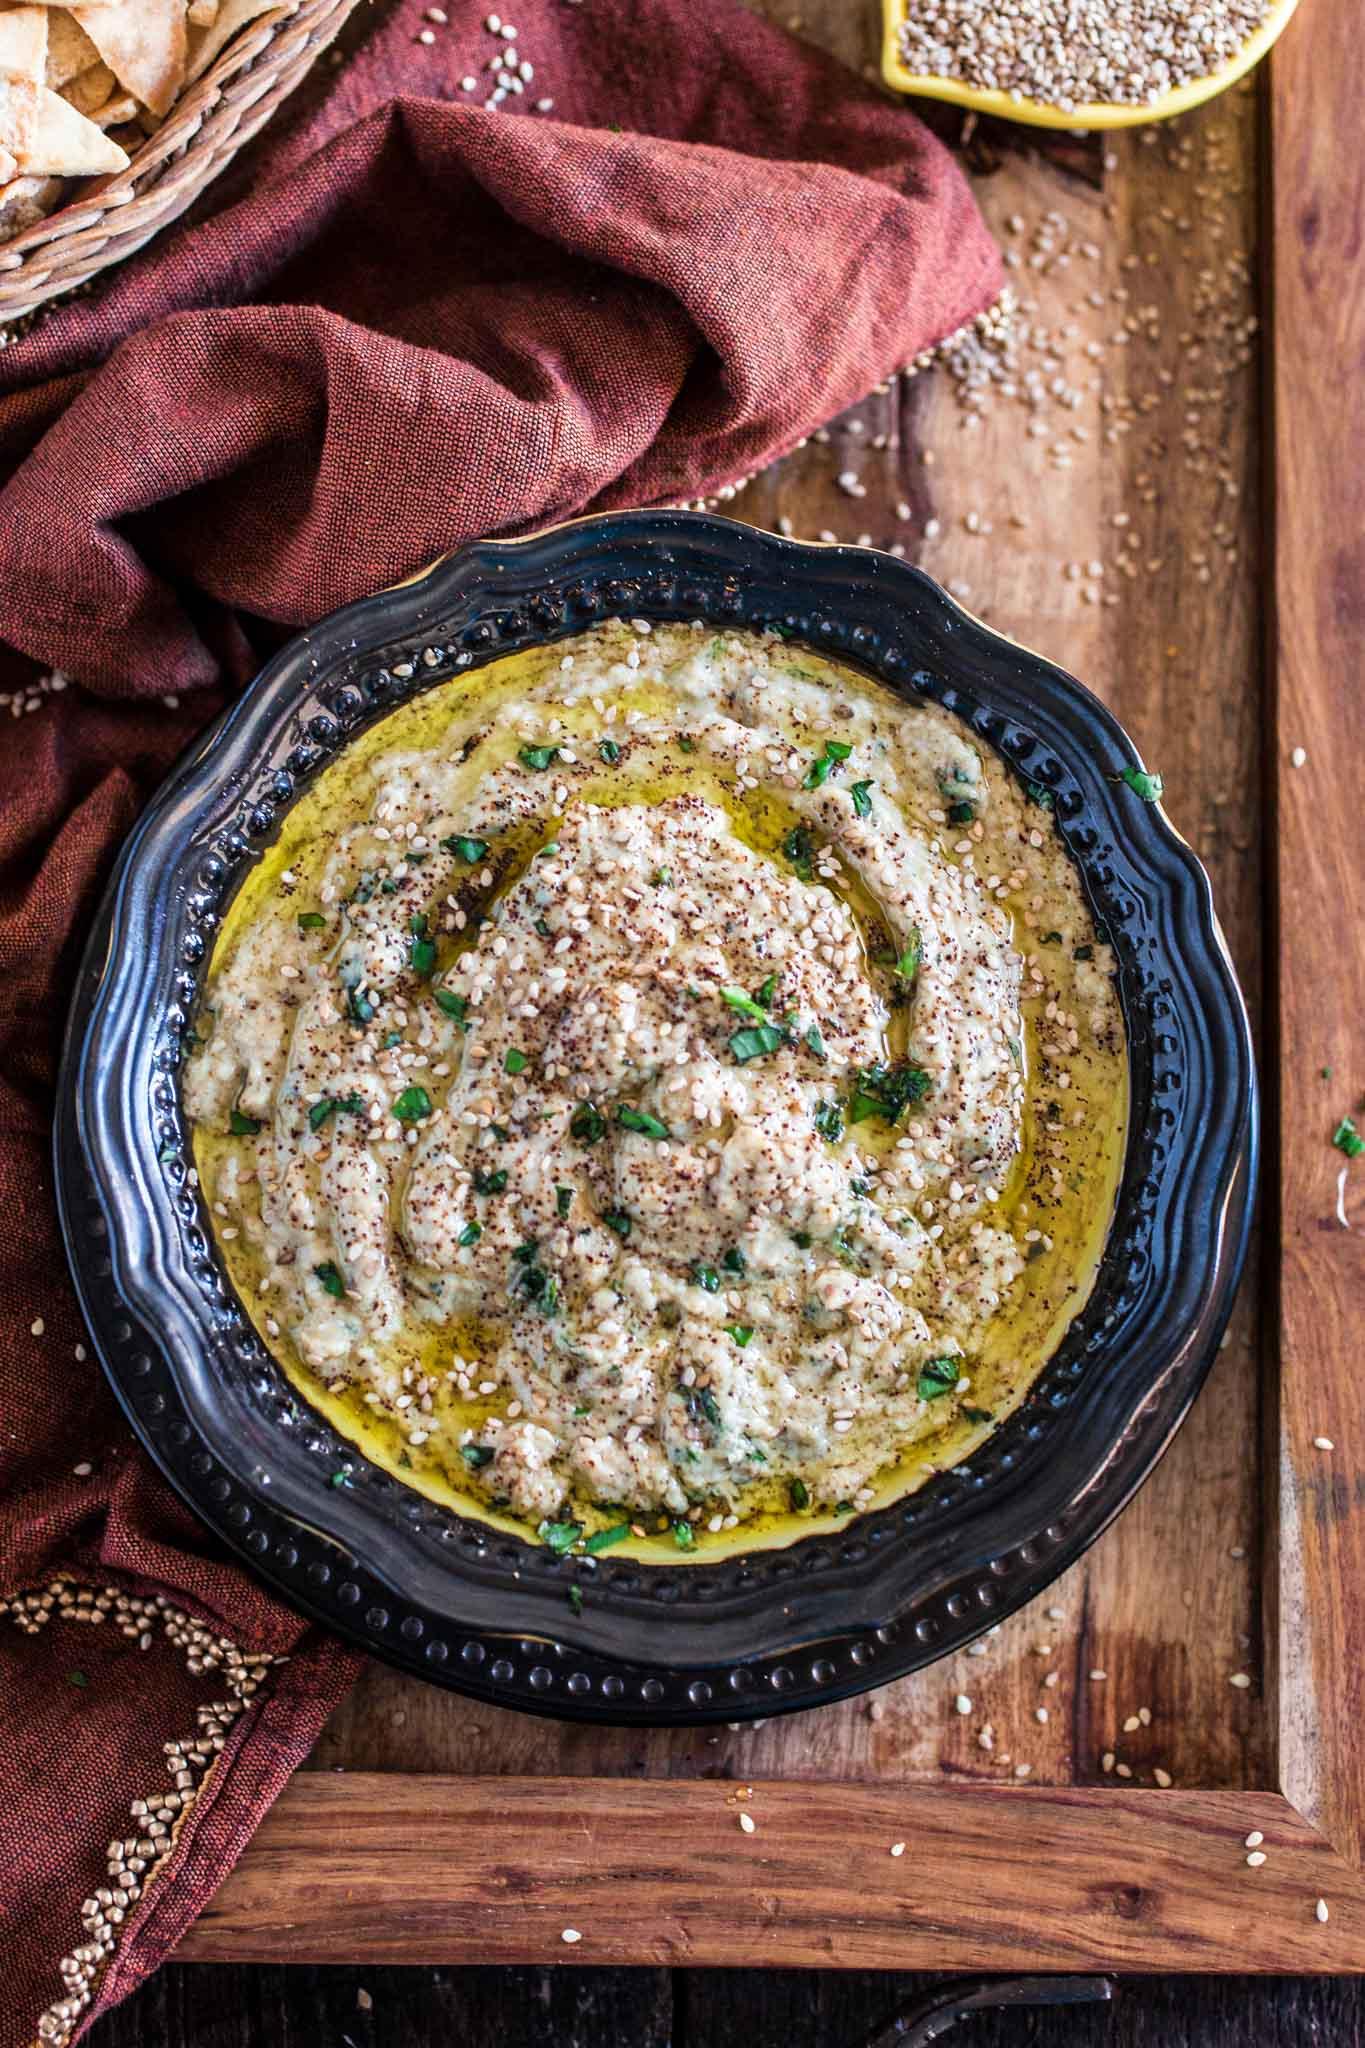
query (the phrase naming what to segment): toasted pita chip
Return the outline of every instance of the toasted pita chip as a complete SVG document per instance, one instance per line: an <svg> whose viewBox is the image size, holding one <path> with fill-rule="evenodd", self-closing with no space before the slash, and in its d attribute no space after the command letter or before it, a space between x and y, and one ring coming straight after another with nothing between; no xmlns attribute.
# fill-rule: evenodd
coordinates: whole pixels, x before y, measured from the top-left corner
<svg viewBox="0 0 1365 2048"><path fill-rule="evenodd" d="M82 114L91 117L95 109L104 105L118 88L114 75L107 65L97 62L68 83L62 88L62 96Z"/></svg>
<svg viewBox="0 0 1365 2048"><path fill-rule="evenodd" d="M104 131L136 120L139 112L139 104L130 94L116 93L103 105L90 111L87 117Z"/></svg>
<svg viewBox="0 0 1365 2048"><path fill-rule="evenodd" d="M63 190L63 179L52 177L19 176L0 186L0 241L7 240L48 215L60 201Z"/></svg>
<svg viewBox="0 0 1365 2048"><path fill-rule="evenodd" d="M219 0L191 0L187 10L187 20L191 25L202 28L211 27L216 20L219 9Z"/></svg>
<svg viewBox="0 0 1365 2048"><path fill-rule="evenodd" d="M121 0L119 5L90 5L72 9L73 16L95 44L100 57L110 66L120 85L160 116L167 112L184 82L187 52L184 0Z"/></svg>
<svg viewBox="0 0 1365 2048"><path fill-rule="evenodd" d="M0 73L27 79L36 84L43 83L49 26L49 12L45 6L19 6L0 12Z"/></svg>
<svg viewBox="0 0 1365 2048"><path fill-rule="evenodd" d="M51 89L58 90L69 80L77 76L99 60L97 48L66 9L53 7L44 9L48 16L48 33L45 68L42 82Z"/></svg>
<svg viewBox="0 0 1365 2048"><path fill-rule="evenodd" d="M16 157L21 172L29 176L85 176L122 169L130 161L125 151L61 97L41 85L0 76L0 144Z"/></svg>
<svg viewBox="0 0 1365 2048"><path fill-rule="evenodd" d="M278 5L280 0L223 0L211 29L201 31L193 42L186 78L187 84L201 76L235 34L248 23Z"/></svg>

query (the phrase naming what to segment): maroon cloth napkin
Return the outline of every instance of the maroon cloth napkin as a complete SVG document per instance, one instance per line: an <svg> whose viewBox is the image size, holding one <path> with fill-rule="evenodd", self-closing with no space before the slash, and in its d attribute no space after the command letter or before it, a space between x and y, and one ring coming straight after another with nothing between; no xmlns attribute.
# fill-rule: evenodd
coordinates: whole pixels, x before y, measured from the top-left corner
<svg viewBox="0 0 1365 2048"><path fill-rule="evenodd" d="M726 0L516 0L516 57L534 76L493 113L484 10L457 6L423 45L424 14L409 0L344 68L316 77L183 227L0 353L0 692L0 804L0 1803L9 1849L0 1873L1 2048L69 2039L156 1966L220 1881L357 1669L354 1657L309 1629L215 1550L142 1459L85 1349L56 1234L47 1154L58 1037L82 935L114 850L176 753L287 630L406 574L470 536L533 529L588 509L692 499L751 472L986 307L1000 286L996 258L960 174L912 114Z"/></svg>

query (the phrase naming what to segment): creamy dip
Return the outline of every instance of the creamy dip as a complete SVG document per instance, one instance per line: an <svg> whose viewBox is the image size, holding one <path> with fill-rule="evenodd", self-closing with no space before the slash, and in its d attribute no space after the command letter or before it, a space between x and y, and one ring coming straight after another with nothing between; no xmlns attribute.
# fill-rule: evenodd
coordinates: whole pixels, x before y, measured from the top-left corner
<svg viewBox="0 0 1365 2048"><path fill-rule="evenodd" d="M956 721L771 636L623 621L440 684L347 748L287 817L280 843L238 893L214 955L185 1092L205 1192L231 1274L274 1353L351 1438L414 1485L527 1523L557 1548L660 1536L672 1552L775 1513L804 1518L864 1508L959 1457L1020 1399L1089 1290L1112 1207L1126 1102L1121 1027L1108 950L1099 942L1043 790L1025 791Z"/></svg>

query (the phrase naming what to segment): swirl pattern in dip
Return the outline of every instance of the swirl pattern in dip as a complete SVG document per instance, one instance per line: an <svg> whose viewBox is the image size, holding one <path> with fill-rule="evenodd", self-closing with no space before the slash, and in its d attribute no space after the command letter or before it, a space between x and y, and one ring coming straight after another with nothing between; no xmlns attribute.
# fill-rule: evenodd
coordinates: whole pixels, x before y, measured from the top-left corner
<svg viewBox="0 0 1365 2048"><path fill-rule="evenodd" d="M1112 1205L1125 1109L1121 1028L1109 967L1050 816L951 719L773 638L621 622L439 686L351 746L289 816L281 845L240 892L215 955L185 1096L223 1252L270 1345L348 1433L414 1483L478 1498L566 1547L662 1533L676 1547L767 1513L846 1513L958 1456L1022 1395L1088 1291Z"/></svg>

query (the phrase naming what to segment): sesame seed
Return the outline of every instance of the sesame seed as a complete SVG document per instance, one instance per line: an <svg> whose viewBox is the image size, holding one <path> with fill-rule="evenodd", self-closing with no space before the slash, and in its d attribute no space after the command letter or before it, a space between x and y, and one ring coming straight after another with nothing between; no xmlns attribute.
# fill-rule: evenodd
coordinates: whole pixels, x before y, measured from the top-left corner
<svg viewBox="0 0 1365 2048"><path fill-rule="evenodd" d="M37 1338L41 1337L45 1331L45 1323L43 1317L35 1317L30 1326L31 1335Z"/></svg>
<svg viewBox="0 0 1365 2048"><path fill-rule="evenodd" d="M1255 1850L1248 1854L1245 1860L1247 1865L1254 1868L1259 1867L1266 1862L1266 1853L1262 1850Z"/></svg>
<svg viewBox="0 0 1365 2048"><path fill-rule="evenodd" d="M1248 1689L1252 1684L1252 1679L1246 1672L1238 1671L1230 1676L1230 1683L1236 1688L1243 1690Z"/></svg>
<svg viewBox="0 0 1365 2048"><path fill-rule="evenodd" d="M1325 1898L1319 1897L1316 1902L1315 1909L1315 1917L1319 1923L1327 1923L1330 1917L1329 1907Z"/></svg>
<svg viewBox="0 0 1365 2048"><path fill-rule="evenodd" d="M581 1932L573 1928L564 1928L561 1934L561 1941L569 1946L578 1943L582 1938Z"/></svg>
<svg viewBox="0 0 1365 2048"><path fill-rule="evenodd" d="M751 1815L746 1812L739 1812L738 1819L740 1829L748 1835L753 1835L756 1831L756 1824Z"/></svg>
<svg viewBox="0 0 1365 2048"><path fill-rule="evenodd" d="M1334 1441L1326 1436L1318 1436L1313 1439L1314 1447L1320 1450L1329 1452L1335 1449Z"/></svg>
<svg viewBox="0 0 1365 2048"><path fill-rule="evenodd" d="M973 1703L970 1697L960 1692L954 1702L956 1712L961 1716L969 1716L973 1709Z"/></svg>
<svg viewBox="0 0 1365 2048"><path fill-rule="evenodd" d="M1253 1829L1246 1837L1244 1846L1248 1849L1256 1849L1264 1840L1263 1831Z"/></svg>
<svg viewBox="0 0 1365 2048"><path fill-rule="evenodd" d="M1303 767L1306 763L1308 758L1306 750L1301 746L1297 746L1292 749L1290 758L1292 766L1297 769Z"/></svg>

